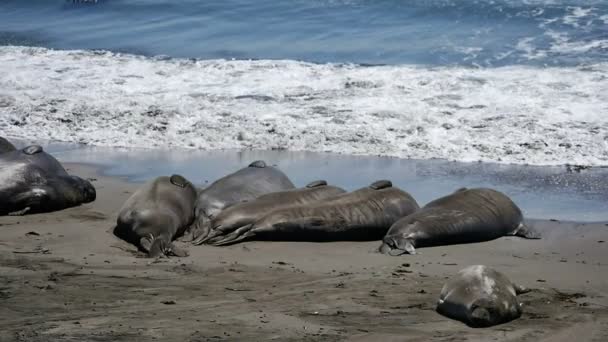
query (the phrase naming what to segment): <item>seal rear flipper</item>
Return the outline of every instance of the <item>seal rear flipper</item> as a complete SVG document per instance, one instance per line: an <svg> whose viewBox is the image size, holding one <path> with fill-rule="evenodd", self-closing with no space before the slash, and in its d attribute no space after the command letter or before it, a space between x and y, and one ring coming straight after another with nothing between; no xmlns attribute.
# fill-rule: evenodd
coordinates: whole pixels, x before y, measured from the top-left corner
<svg viewBox="0 0 608 342"><path fill-rule="evenodd" d="M306 188L312 188L321 186L325 186L327 185L327 181L323 180L318 180L311 182L306 185Z"/></svg>
<svg viewBox="0 0 608 342"><path fill-rule="evenodd" d="M533 228L528 226L523 223L519 223L521 224L513 231L512 235L517 236L528 239L540 239L541 237L540 233L538 231Z"/></svg>

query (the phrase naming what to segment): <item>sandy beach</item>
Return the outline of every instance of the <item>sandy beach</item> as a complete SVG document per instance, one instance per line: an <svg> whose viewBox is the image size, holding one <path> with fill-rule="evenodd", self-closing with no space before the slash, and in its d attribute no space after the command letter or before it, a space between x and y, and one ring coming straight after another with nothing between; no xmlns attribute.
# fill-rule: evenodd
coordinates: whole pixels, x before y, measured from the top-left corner
<svg viewBox="0 0 608 342"><path fill-rule="evenodd" d="M418 255L391 257L376 253L379 241L322 243L254 241L223 248L176 243L190 252L190 257L155 261L145 258L132 246L118 239L111 233L118 210L138 185L123 178L104 176L91 166L67 164L70 173L95 180L97 200L92 203L52 213L0 218L0 341L140 341L163 340L203 341L482 341L605 341L608 337L608 248L608 222L585 223L536 220L530 222L544 235L540 241L507 237L484 243L420 249ZM501 270L514 281L534 290L519 297L524 305L524 316L512 322L486 329L474 329L441 316L434 311L437 298L447 277L470 264L484 264Z"/></svg>

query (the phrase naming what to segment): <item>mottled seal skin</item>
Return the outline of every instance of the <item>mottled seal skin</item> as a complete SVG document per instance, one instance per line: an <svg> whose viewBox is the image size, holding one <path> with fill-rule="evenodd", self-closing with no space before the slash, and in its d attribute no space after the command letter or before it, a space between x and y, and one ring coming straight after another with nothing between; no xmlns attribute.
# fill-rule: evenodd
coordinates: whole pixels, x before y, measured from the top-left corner
<svg viewBox="0 0 608 342"><path fill-rule="evenodd" d="M521 305L517 299L517 294L527 292L528 290L511 282L505 275L489 267L481 265L474 265L465 268L460 271L446 283L442 289L437 305L436 310L440 314L452 319L458 320L472 327L487 327L508 322L520 317L522 312Z"/></svg>
<svg viewBox="0 0 608 342"><path fill-rule="evenodd" d="M8 152L15 151L16 150L15 146L6 139L2 137L0 137L0 154Z"/></svg>
<svg viewBox="0 0 608 342"><path fill-rule="evenodd" d="M216 216L225 208L239 202L252 200L260 196L268 193L282 191L295 188L294 185L285 174L276 168L271 166L267 166L264 161L254 161L248 166L217 180L199 193L195 207L195 219L192 228L192 236L194 240L203 239L210 233L210 225L208 221L212 219Z"/></svg>
<svg viewBox="0 0 608 342"><path fill-rule="evenodd" d="M191 224L194 218L194 206L197 194L196 189L190 182L180 175L174 175L170 177L162 176L146 183L131 196L127 200L121 209L117 219L117 225L114 231L115 235L134 244L147 253L149 257L157 257L173 255L178 256L187 256L186 252L175 247L172 243L173 239L183 233L184 229Z"/></svg>
<svg viewBox="0 0 608 342"><path fill-rule="evenodd" d="M447 196L438 199L429 203L419 211L401 219L392 226L384 238L379 252L392 255L400 255L405 253L414 254L416 248L423 247L487 241L510 235L533 239L541 238L537 232L524 224L522 214L519 208L504 194L495 190L484 188L467 189L463 188Z"/></svg>
<svg viewBox="0 0 608 342"><path fill-rule="evenodd" d="M395 187L388 181L377 182L366 188L358 190L350 194L342 194L320 202L286 208L272 211L253 224L242 227L214 245L225 245L256 237L263 239L320 241L361 240L373 240L380 239L395 221L419 209L417 202L411 195Z"/></svg>
<svg viewBox="0 0 608 342"><path fill-rule="evenodd" d="M238 203L223 210L214 218L210 222L211 228L211 232L206 238L193 241L194 245L199 245L209 241L210 242L219 241L223 235L230 233L237 229L246 225L252 224L271 211L293 206L303 205L316 202L342 194L346 192L343 188L327 185L327 181L319 180L310 183L303 188L294 189L266 194L258 197L251 201Z"/></svg>
<svg viewBox="0 0 608 342"><path fill-rule="evenodd" d="M42 146L32 145L21 150L17 150L0 154L0 215L22 215L26 213L37 213L55 211L94 201L96 197L96 190L90 182L79 177L69 175L55 158L43 151Z"/></svg>

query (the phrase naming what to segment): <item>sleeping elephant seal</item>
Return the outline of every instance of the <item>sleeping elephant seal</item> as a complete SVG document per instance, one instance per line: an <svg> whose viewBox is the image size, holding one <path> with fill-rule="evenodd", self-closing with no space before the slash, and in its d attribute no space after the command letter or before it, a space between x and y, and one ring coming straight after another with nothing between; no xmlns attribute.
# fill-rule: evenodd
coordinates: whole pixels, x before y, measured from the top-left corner
<svg viewBox="0 0 608 342"><path fill-rule="evenodd" d="M296 188L285 174L276 168L269 166L263 161L254 161L248 166L215 181L208 187L200 191L197 200L195 208L195 218L192 231L192 235L194 240L203 239L209 234L211 228L208 221L216 216L225 208L236 203L244 201L252 200L261 195Z"/></svg>
<svg viewBox="0 0 608 342"><path fill-rule="evenodd" d="M463 269L443 286L437 305L436 311L442 315L462 322L473 327L487 327L507 322L520 317L522 312L521 305L517 299L517 294L529 291L524 288L514 284L503 274L489 267L481 265L474 265Z"/></svg>
<svg viewBox="0 0 608 342"><path fill-rule="evenodd" d="M392 186L391 181L381 181L373 184L369 187L321 201L304 205L294 206L272 211L254 223L240 228L221 241L214 243L215 246L231 244L253 237L284 240L327 241L354 240L371 240L380 239L386 232L392 224L402 217L410 214L420 208L412 196L401 190Z"/></svg>
<svg viewBox="0 0 608 342"><path fill-rule="evenodd" d="M147 253L149 257L158 257L166 255L187 256L186 252L175 247L172 243L173 239L183 233L184 229L192 223L194 216L194 204L196 200L196 189L190 182L180 175L173 175L169 177L159 177L145 184L127 199L120 211L117 221L117 225L114 231L115 235L136 245Z"/></svg>
<svg viewBox="0 0 608 342"><path fill-rule="evenodd" d="M14 151L16 150L15 146L6 139L2 137L0 137L0 154L2 153Z"/></svg>
<svg viewBox="0 0 608 342"><path fill-rule="evenodd" d="M35 213L55 211L94 201L96 197L96 191L91 183L76 176L70 176L55 158L43 151L42 146L33 145L20 150L0 154L0 215L10 214L15 215L22 215L26 213Z"/></svg>
<svg viewBox="0 0 608 342"><path fill-rule="evenodd" d="M537 232L524 224L521 211L507 196L500 192L490 189L483 188L469 189L463 188L449 195L431 202L417 212L401 219L392 226L384 238L379 252L392 255L400 255L405 253L414 254L415 248L431 246L488 241L504 236L513 235L533 239L541 238Z"/></svg>
<svg viewBox="0 0 608 342"><path fill-rule="evenodd" d="M206 238L193 241L194 244L199 245L208 241L212 242L223 235L230 233L243 226L253 223L271 211L281 209L292 206L302 205L313 203L347 192L339 187L327 185L327 181L319 180L308 184L305 188L293 189L271 193L260 196L253 200L236 204L227 208L222 211L214 218L210 220L211 232Z"/></svg>

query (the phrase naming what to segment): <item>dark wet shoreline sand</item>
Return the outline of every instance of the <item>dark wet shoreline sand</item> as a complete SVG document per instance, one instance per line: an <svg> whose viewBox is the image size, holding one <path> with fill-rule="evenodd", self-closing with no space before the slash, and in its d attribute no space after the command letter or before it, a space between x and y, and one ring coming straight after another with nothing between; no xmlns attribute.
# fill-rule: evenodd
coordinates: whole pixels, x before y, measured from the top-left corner
<svg viewBox="0 0 608 342"><path fill-rule="evenodd" d="M0 218L0 341L142 341L165 340L204 341L260 341L265 340L302 341L490 341L604 341L608 336L608 248L608 222L584 223L537 220L532 222L543 234L542 240L527 240L509 237L483 243L420 249L417 256L390 257L375 253L380 241L318 243L296 242L249 242L229 247L193 246L178 242L179 246L189 250L191 256L154 262L139 255L133 247L117 239L111 232L119 207L138 186L119 178L100 175L94 167L68 163L71 174L95 179L99 199L92 203L53 213ZM444 279L467 265L482 263L495 267L517 282L535 290L521 296L525 314L516 321L486 329L473 329L439 315L433 310Z"/></svg>

